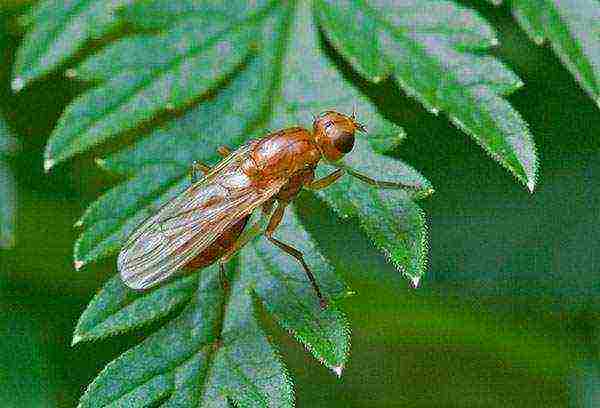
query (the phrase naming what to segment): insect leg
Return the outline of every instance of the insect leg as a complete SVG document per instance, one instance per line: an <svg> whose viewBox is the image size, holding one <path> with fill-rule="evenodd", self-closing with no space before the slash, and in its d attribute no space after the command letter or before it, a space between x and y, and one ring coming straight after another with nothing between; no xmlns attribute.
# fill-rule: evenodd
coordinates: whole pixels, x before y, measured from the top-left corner
<svg viewBox="0 0 600 408"><path fill-rule="evenodd" d="M283 242L277 239L272 236L275 230L279 225L283 217L287 203L279 202L275 211L271 217L265 233L268 240L285 252L298 260L298 262L302 265L319 300L321 308L323 309L327 307L327 301L322 295L319 287L313 274L304 259L302 252Z"/></svg>
<svg viewBox="0 0 600 408"><path fill-rule="evenodd" d="M227 291L228 289L228 282L226 273L225 268L225 263L221 262L219 262L220 274L220 280L224 291Z"/></svg>
<svg viewBox="0 0 600 408"><path fill-rule="evenodd" d="M217 150L218 154L222 156L224 158L228 156L233 151L226 146L221 146L217 148Z"/></svg>
<svg viewBox="0 0 600 408"><path fill-rule="evenodd" d="M316 191L327 187L335 182L344 174L344 170L339 169L320 179L316 180L312 182L306 186L308 189Z"/></svg>
<svg viewBox="0 0 600 408"><path fill-rule="evenodd" d="M191 183L193 184L197 182L200 178L199 173L202 172L205 176L212 169L207 165L203 163L198 161L193 161L190 173Z"/></svg>
<svg viewBox="0 0 600 408"><path fill-rule="evenodd" d="M352 176L368 184L384 189L419 189L422 187L415 185L410 185L402 183L376 180L369 177L347 166L343 165L342 166L338 165L338 166Z"/></svg>

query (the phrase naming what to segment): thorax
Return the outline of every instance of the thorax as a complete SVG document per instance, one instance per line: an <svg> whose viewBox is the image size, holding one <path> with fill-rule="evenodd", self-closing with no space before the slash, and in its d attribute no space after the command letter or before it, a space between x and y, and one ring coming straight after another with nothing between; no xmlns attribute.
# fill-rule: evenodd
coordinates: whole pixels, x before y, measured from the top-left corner
<svg viewBox="0 0 600 408"><path fill-rule="evenodd" d="M310 133L305 129L297 127L282 130L267 136L259 140L252 150L243 168L246 174L258 182L267 182L271 179L283 177L293 179L300 177L303 181L313 171L321 158L321 154Z"/></svg>

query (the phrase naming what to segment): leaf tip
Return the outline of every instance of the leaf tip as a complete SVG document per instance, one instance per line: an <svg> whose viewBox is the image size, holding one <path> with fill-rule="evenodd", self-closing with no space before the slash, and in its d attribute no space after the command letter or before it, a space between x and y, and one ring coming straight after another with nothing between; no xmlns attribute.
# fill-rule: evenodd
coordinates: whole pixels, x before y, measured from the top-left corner
<svg viewBox="0 0 600 408"><path fill-rule="evenodd" d="M54 159L48 158L46 158L43 164L44 170L46 173L50 171L51 169L55 164L56 163Z"/></svg>
<svg viewBox="0 0 600 408"><path fill-rule="evenodd" d="M69 79L73 79L77 77L78 74L76 70L72 68L68 68L70 69L66 69L64 73L64 76Z"/></svg>
<svg viewBox="0 0 600 408"><path fill-rule="evenodd" d="M73 336L71 344L71 348L72 347L84 340L84 336L83 336L79 334L75 333Z"/></svg>
<svg viewBox="0 0 600 408"><path fill-rule="evenodd" d="M334 366L331 368L332 370L338 378L341 378L344 367L343 365L337 365L339 366Z"/></svg>
<svg viewBox="0 0 600 408"><path fill-rule="evenodd" d="M530 193L533 193L535 188L535 181L533 180L529 180L527 183L527 188L529 189Z"/></svg>
<svg viewBox="0 0 600 408"><path fill-rule="evenodd" d="M80 270L84 265L84 262L76 259L74 262L74 267L76 270Z"/></svg>
<svg viewBox="0 0 600 408"><path fill-rule="evenodd" d="M105 169L106 164L106 160L101 158L95 158L94 161L96 164L98 166Z"/></svg>
<svg viewBox="0 0 600 408"><path fill-rule="evenodd" d="M80 219L78 221L74 223L74 227L77 228L81 228L83 225L83 221L84 220Z"/></svg>
<svg viewBox="0 0 600 408"><path fill-rule="evenodd" d="M25 82L23 78L18 76L16 77L15 77L11 83L11 88L13 92L17 93L22 90L25 86Z"/></svg>
<svg viewBox="0 0 600 408"><path fill-rule="evenodd" d="M417 289L420 283L421 277L417 276L415 276L410 278L413 288Z"/></svg>

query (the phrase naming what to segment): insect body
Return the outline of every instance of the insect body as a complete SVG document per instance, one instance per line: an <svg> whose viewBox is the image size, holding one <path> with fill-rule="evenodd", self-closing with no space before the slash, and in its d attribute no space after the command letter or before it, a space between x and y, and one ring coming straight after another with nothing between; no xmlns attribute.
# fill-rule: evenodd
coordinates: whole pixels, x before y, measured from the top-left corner
<svg viewBox="0 0 600 408"><path fill-rule="evenodd" d="M232 153L224 147L218 151L225 158L212 169L203 164L196 164L192 171L192 185L167 203L155 214L143 222L130 236L119 254L117 263L123 281L130 287L136 289L147 289L163 281L184 268L201 268L218 261L224 276L224 264L242 247L259 233L263 233L269 241L299 261L319 298L322 307L326 307L326 302L312 273L301 252L272 236L282 219L286 207L302 188L317 190L324 188L338 180L345 172L379 188L402 188L414 186L374 180L339 163L340 159L353 148L355 131L366 131L354 118L334 111L326 111L315 119L312 132L300 127L289 128L269 134L261 139L251 141ZM258 224L247 226L250 215L259 207L269 220L265 230L260 232ZM323 159L337 167L335 171L321 179L314 180L315 167ZM198 168L206 174L198 181L196 174Z"/></svg>

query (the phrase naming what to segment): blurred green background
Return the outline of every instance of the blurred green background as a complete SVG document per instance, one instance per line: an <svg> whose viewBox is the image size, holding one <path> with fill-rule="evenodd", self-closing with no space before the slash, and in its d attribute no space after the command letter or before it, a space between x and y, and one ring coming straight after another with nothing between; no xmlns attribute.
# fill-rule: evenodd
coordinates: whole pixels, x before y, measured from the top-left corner
<svg viewBox="0 0 600 408"><path fill-rule="evenodd" d="M526 86L508 98L530 125L540 154L540 174L535 195L528 192L468 137L452 127L443 115L433 116L388 83L364 89L384 112L405 128L410 137L394 152L423 173L435 185L436 194L422 203L428 219L430 239L430 264L420 288L416 290L377 252L353 221L342 221L310 194L301 200L302 215L337 269L359 293L345 303L353 329L351 358L341 380L331 374L265 316L264 323L276 339L296 385L298 407L600 407L600 275L599 242L600 175L600 112L547 47L536 47L514 23L507 7L494 8L480 2L469 2L498 29L501 45L494 52L523 78ZM15 95L9 90L11 65L20 34L17 27L7 23L15 5L1 12L0 109L23 146L11 161L18 183L17 243L13 250L0 250L0 407L71 407L103 366L144 336L144 331L70 348L72 330L91 297L115 271L114 257L75 272L72 266L72 247L78 231L72 227L87 205L118 180L94 166L91 153L43 174L42 149L57 119L69 100L82 90L81 85L55 74Z"/></svg>

